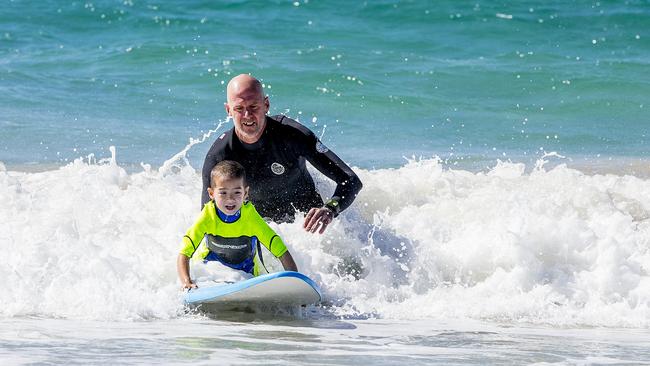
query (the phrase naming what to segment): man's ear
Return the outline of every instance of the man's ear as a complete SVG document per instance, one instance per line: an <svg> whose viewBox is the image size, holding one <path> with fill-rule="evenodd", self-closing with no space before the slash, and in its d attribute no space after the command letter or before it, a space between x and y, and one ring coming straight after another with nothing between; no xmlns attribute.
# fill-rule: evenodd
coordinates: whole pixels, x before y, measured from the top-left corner
<svg viewBox="0 0 650 366"><path fill-rule="evenodd" d="M269 97L267 96L265 96L264 101L265 109L265 113L268 113L270 106Z"/></svg>
<svg viewBox="0 0 650 366"><path fill-rule="evenodd" d="M225 104L224 102L224 107L226 111L228 116L232 115L230 113L230 108L227 102Z"/></svg>

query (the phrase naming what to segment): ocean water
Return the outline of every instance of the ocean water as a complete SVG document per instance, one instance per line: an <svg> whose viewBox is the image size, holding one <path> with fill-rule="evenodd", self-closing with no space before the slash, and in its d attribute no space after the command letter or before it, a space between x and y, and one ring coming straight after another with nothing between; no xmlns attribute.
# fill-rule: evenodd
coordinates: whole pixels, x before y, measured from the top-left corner
<svg viewBox="0 0 650 366"><path fill-rule="evenodd" d="M6 1L0 11L0 257L0 358L3 364L175 364L190 361L201 364L405 364L650 364L650 117L650 3L643 1L510 2L416 1L223 1L144 2L128 1ZM304 233L300 223L271 224L288 244L301 271L313 278L323 289L325 304L304 309L261 309L253 314L196 314L183 307L174 263L180 238L196 216L200 200L200 166L207 150L217 134L233 126L224 113L225 85L232 76L247 72L261 78L271 99L271 113L285 113L311 128L358 173L365 185L355 203L321 236ZM194 277L237 277L232 272L216 266L194 266ZM327 197L334 189L332 183L314 171L320 192Z"/></svg>

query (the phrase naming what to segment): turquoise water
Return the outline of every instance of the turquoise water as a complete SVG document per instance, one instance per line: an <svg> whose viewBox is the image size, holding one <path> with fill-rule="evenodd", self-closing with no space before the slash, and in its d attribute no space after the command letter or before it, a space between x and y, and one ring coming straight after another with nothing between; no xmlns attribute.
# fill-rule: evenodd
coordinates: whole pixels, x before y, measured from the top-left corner
<svg viewBox="0 0 650 366"><path fill-rule="evenodd" d="M402 166L405 157L440 157L449 161L491 164L496 159L530 162L542 151L555 151L572 159L643 158L649 154L650 36L650 5L644 1L608 2L529 1L525 3L389 1L355 2L337 1L241 1L125 2L9 1L0 13L0 160L7 165L61 164L88 154L108 156L107 147L115 144L122 164L150 163L156 166L180 150L191 137L196 137L223 121L224 84L235 74L250 72L265 82L274 113L286 113L311 127L348 162L361 168ZM192 164L199 164L210 143L201 144L190 151Z"/></svg>
<svg viewBox="0 0 650 366"><path fill-rule="evenodd" d="M649 364L650 304L650 54L650 4L646 1L529 1L525 2L401 1L125 1L5 1L0 8L0 259L0 357L4 364L62 363L79 364L170 364L190 361L199 364L360 364L535 364L540 365ZM230 128L224 113L225 85L233 75L250 72L264 81L273 113L284 113L303 122L355 169L365 186L353 204L336 219L323 236L304 233L300 212L295 223L270 224L288 245L299 268L321 287L326 304L294 313L231 314L208 319L184 309L175 267L179 241L196 216L202 187L198 169L217 131L200 142L206 132ZM224 267L192 266L192 276L223 280L239 276ZM316 185L325 197L333 191L333 183L315 173Z"/></svg>

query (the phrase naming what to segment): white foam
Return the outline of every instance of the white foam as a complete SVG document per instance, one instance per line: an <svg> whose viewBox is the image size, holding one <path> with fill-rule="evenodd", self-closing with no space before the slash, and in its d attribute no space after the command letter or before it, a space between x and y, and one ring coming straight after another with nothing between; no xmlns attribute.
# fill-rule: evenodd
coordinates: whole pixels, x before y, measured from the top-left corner
<svg viewBox="0 0 650 366"><path fill-rule="evenodd" d="M301 270L319 282L335 313L345 316L374 316L397 319L450 319L467 318L512 322L529 322L564 326L579 325L646 327L650 326L650 181L632 176L604 175L590 176L562 165L546 170L541 163L529 173L522 164L500 162L489 171L477 173L443 168L439 160L410 161L399 169L357 170L365 186L354 205L343 213L323 236L304 233L300 223L272 225L288 244ZM157 171L145 166L144 171L129 174L117 164L114 154L107 160L78 160L58 170L30 173L0 170L0 253L5 263L0 269L0 317L31 315L95 319L140 319L177 317L181 309L175 265L178 242L199 211L201 178L186 161ZM333 186L319 177L319 187L328 192ZM229 270L217 269L218 275L227 275ZM202 267L194 275L206 275Z"/></svg>

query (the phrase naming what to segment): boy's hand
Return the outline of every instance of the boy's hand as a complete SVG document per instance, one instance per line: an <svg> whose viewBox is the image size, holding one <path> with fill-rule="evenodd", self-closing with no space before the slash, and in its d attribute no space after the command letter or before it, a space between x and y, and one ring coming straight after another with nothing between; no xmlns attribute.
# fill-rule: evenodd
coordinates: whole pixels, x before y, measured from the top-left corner
<svg viewBox="0 0 650 366"><path fill-rule="evenodd" d="M198 287L193 281L189 280L188 282L183 283L183 287L181 287L185 290L186 289L198 288Z"/></svg>
<svg viewBox="0 0 650 366"><path fill-rule="evenodd" d="M283 266L284 270L289 271L293 271L298 272L297 266L292 256L289 251L286 251L279 259Z"/></svg>
<svg viewBox="0 0 650 366"><path fill-rule="evenodd" d="M189 257L179 252L177 260L177 270L180 282L182 283L182 288L183 290L187 289L196 288L199 287L191 280L189 270Z"/></svg>

